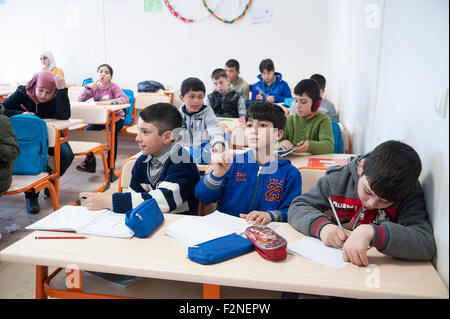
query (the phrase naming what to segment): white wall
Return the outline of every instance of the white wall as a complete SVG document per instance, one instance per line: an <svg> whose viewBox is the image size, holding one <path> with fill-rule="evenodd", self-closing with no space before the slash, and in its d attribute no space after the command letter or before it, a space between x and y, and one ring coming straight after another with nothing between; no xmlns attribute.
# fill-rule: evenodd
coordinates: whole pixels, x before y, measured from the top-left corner
<svg viewBox="0 0 450 319"><path fill-rule="evenodd" d="M284 78L292 87L302 79L318 72L323 72L323 55L325 51L323 40L326 36L325 27L327 0L312 1L308 0L285 0L280 6L269 0L254 1L245 18L229 26L211 17L197 23L186 24L173 17L161 0L162 10L158 12L144 12L143 0L33 0L16 0L0 6L0 28L9 30L2 39L9 49L2 52L0 80L13 79L28 80L34 72L39 70L39 51L47 48L53 52L57 63L65 72L67 80L78 84L89 75L95 74L97 66L102 63L110 63L114 70L114 81L121 83L134 83L148 79L161 81L177 90L183 79L190 76L197 76L203 80L208 90L212 89L210 75L213 69L224 66L226 59L235 58L241 63L241 75L250 83L256 82L259 62L268 56L274 60L276 70L282 73ZM177 10L188 17L195 17L206 12L200 1L180 0L174 2ZM272 24L253 25L250 18L253 10L267 7L273 9ZM241 13L237 0L229 0L215 12L226 19L234 18ZM24 26L23 20L31 21ZM314 18L321 15L324 20ZM20 61L19 65L9 61Z"/></svg>
<svg viewBox="0 0 450 319"><path fill-rule="evenodd" d="M384 1L342 0L336 1L330 0L329 13L330 22L327 48L330 48L325 60L329 83L327 95L339 106L341 120L351 133L354 153L365 153L382 142L391 139L401 140L415 148L421 157L423 169L420 178L425 194L428 210L433 227L437 246L437 256L434 261L438 271L448 287L449 265L449 205L449 158L448 151L449 125L448 110L445 118L440 117L434 109L441 87L448 87L448 70L449 44L448 40L449 4L447 0L388 0ZM373 18L380 17L379 28Z"/></svg>

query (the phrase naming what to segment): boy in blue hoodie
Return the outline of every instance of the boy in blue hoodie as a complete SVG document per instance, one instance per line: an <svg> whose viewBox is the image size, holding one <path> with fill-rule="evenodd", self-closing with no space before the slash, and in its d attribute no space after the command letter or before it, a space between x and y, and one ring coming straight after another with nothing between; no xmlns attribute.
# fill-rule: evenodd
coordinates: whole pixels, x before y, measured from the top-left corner
<svg viewBox="0 0 450 319"><path fill-rule="evenodd" d="M228 150L222 153L213 153L213 170L202 178L195 188L195 196L202 202L206 204L219 201L217 210L232 215L241 217L256 224L264 225L274 221L287 221L287 211L292 200L301 194L301 175L288 159L280 159L274 152L274 147L279 138L281 138L286 121L286 116L280 106L266 102L257 102L248 109L245 117L247 125L246 134L250 150L244 153L237 154L233 157L232 152Z"/></svg>
<svg viewBox="0 0 450 319"><path fill-rule="evenodd" d="M257 76L259 81L252 86L252 99L255 100L265 101L273 103L283 103L285 98L291 98L292 96L288 83L282 80L282 75L275 71L274 64L271 59L265 59L260 62L259 69L261 74Z"/></svg>

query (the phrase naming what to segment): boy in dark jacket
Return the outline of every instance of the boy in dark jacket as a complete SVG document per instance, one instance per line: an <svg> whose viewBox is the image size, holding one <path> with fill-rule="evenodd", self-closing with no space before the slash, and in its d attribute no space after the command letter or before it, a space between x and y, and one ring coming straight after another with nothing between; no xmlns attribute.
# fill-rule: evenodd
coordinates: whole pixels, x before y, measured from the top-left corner
<svg viewBox="0 0 450 319"><path fill-rule="evenodd" d="M198 202L194 196L194 188L200 177L196 166L187 150L174 141L182 125L182 119L177 107L167 103L158 103L140 110L138 124L139 131L136 139L143 154L137 159L133 168L130 186L131 192L110 194L100 193L80 193L80 197L86 197L85 205L88 209L95 210L107 208L117 213L125 213L129 210L136 207L145 200L154 200L162 213L181 213L197 215Z"/></svg>
<svg viewBox="0 0 450 319"><path fill-rule="evenodd" d="M20 153L20 149L14 132L8 117L4 116L4 107L0 102L0 196L3 195L10 186L12 181L12 174L14 166L14 160L18 157Z"/></svg>
<svg viewBox="0 0 450 319"><path fill-rule="evenodd" d="M342 247L344 260L354 264L367 266L369 264L366 251L368 246L373 246L386 255L407 260L430 261L435 253L435 244L432 229L425 206L424 195L418 180L421 170L421 162L419 156L412 147L397 141L387 141L377 146L372 152L354 159L347 165L331 167L311 190L294 199L288 212L288 222L303 234L321 239L327 246ZM343 229L337 226L335 218L323 214L331 207L328 198L332 201Z"/></svg>
<svg viewBox="0 0 450 319"><path fill-rule="evenodd" d="M213 171L202 178L195 188L195 196L202 202L206 204L219 201L218 210L224 213L241 217L256 224L264 225L274 221L287 221L287 211L292 200L301 193L301 176L297 168L293 166L289 160L279 158L274 153L274 145L283 134L283 129L286 122L285 114L280 106L266 102L258 102L249 107L245 116L247 124L246 133L250 150L244 153L233 155L228 151L221 154L216 154L213 158L214 165Z"/></svg>

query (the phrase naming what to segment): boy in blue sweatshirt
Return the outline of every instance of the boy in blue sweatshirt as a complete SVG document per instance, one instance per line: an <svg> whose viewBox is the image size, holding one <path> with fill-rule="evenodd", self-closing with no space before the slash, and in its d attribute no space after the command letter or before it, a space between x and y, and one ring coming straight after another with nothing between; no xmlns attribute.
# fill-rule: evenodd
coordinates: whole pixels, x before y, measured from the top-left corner
<svg viewBox="0 0 450 319"><path fill-rule="evenodd" d="M250 150L244 153L237 154L233 157L232 152L228 150L222 153L213 153L213 170L202 178L195 188L195 196L202 202L206 204L219 201L217 210L232 215L241 217L256 224L264 225L274 221L287 221L287 211L292 200L301 194L301 175L288 159L280 159L274 152L274 147L279 138L281 138L286 121L286 116L280 106L266 102L257 102L247 110L245 118L247 123L246 134Z"/></svg>
<svg viewBox="0 0 450 319"><path fill-rule="evenodd" d="M263 59L259 65L260 75L257 76L259 81L252 85L252 99L255 100L265 101L273 103L280 103L284 102L285 98L291 98L292 96L288 83L282 80L282 74L275 71L274 62L270 59Z"/></svg>
<svg viewBox="0 0 450 319"><path fill-rule="evenodd" d="M125 213L146 200L155 200L162 213L180 213L197 215L198 203L193 191L200 177L195 163L187 150L174 141L176 137L176 130L181 130L182 120L180 113L176 107L167 103L158 103L139 111L137 142L143 155L138 158L132 170L132 175L130 184L131 192L109 194L101 193L81 193L80 197L86 197L85 205L88 209L95 210L107 208L117 213Z"/></svg>

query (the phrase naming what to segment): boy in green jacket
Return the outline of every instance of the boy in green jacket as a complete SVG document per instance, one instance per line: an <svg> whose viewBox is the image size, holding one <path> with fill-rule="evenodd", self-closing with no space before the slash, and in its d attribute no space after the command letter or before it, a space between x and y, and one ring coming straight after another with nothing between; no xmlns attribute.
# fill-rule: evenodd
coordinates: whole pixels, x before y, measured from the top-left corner
<svg viewBox="0 0 450 319"><path fill-rule="evenodd" d="M325 154L332 153L334 148L334 139L330 120L328 116L318 111L322 100L320 96L320 88L316 81L309 79L305 79L298 83L294 90L294 101L297 113L288 117L284 133L279 144L279 149L288 149L295 148L294 152L301 153L307 152L313 154Z"/></svg>
<svg viewBox="0 0 450 319"><path fill-rule="evenodd" d="M12 174L14 166L14 162L20 153L20 149L16 137L9 120L6 116L3 115L4 110L4 106L0 103L0 196L3 195L10 186L12 181Z"/></svg>

